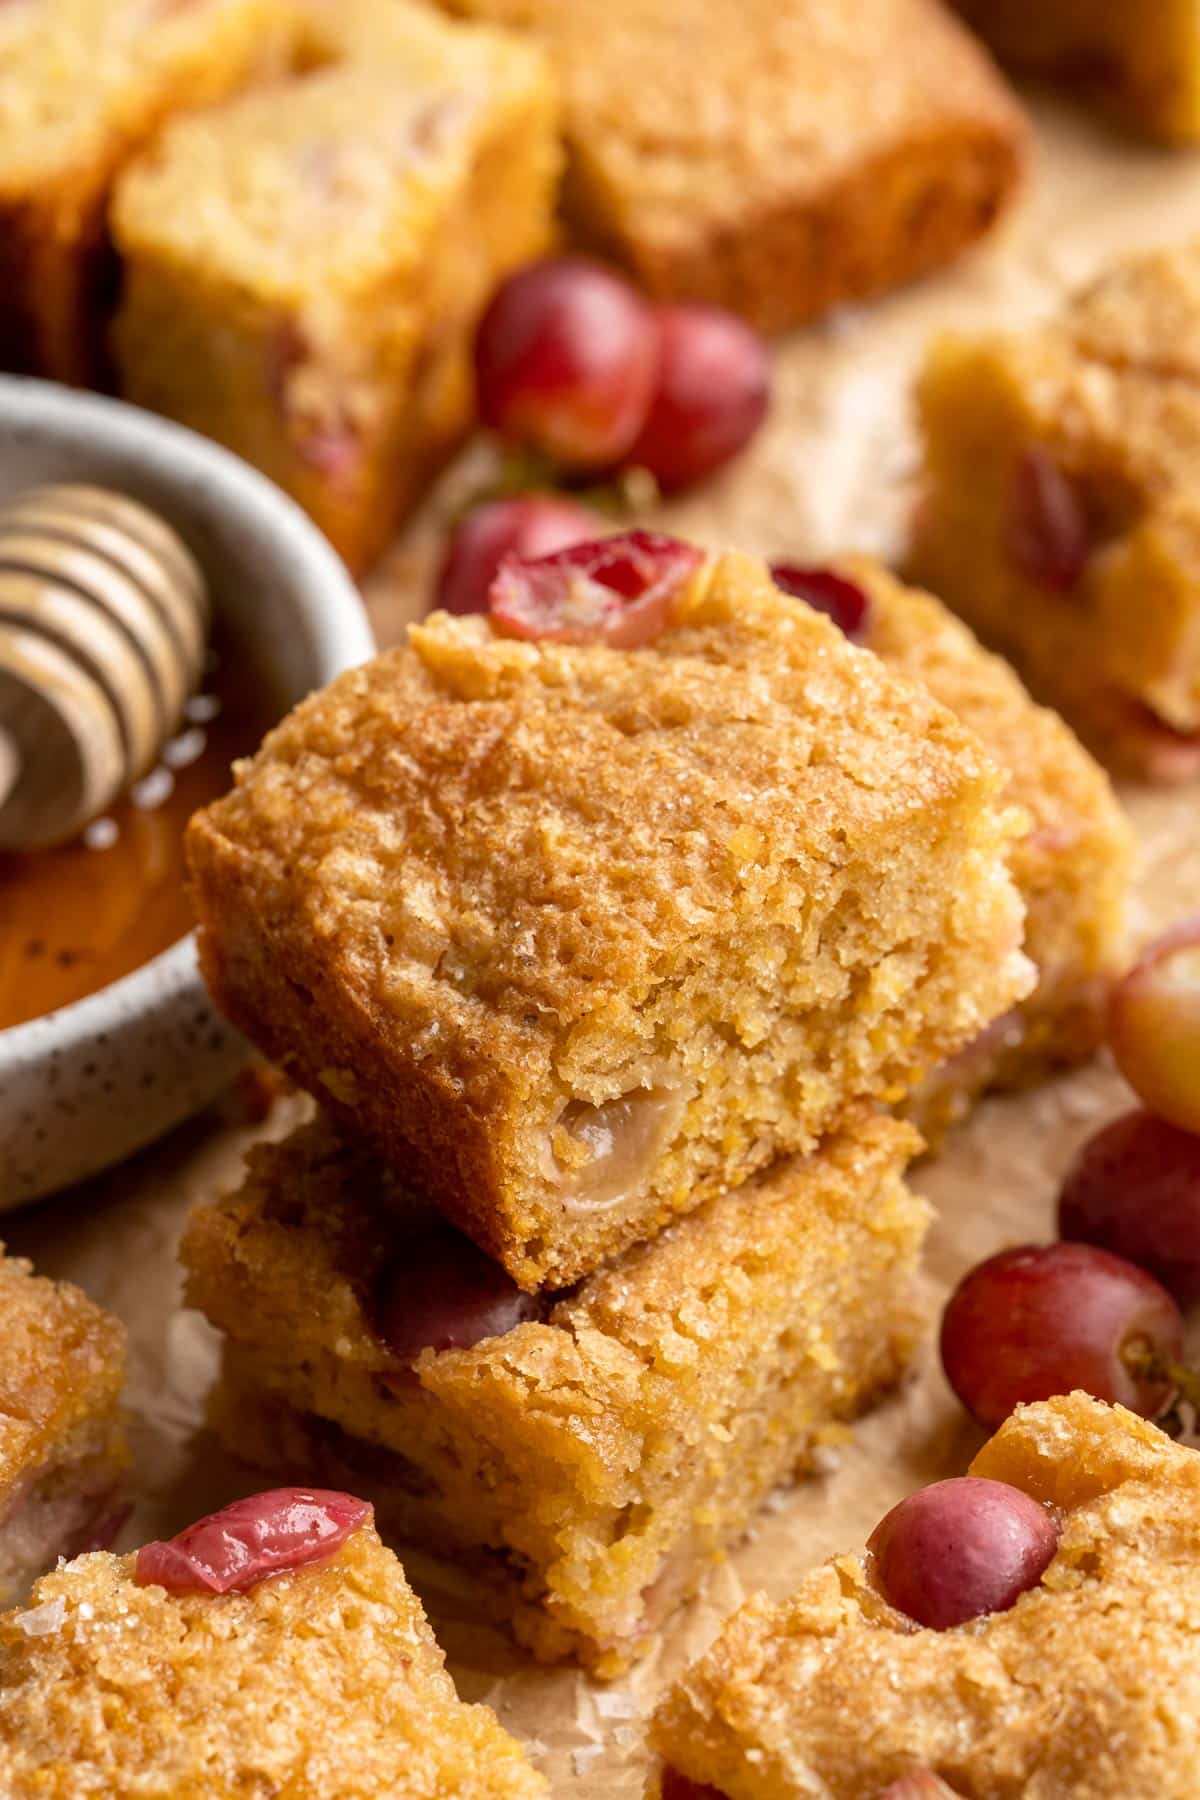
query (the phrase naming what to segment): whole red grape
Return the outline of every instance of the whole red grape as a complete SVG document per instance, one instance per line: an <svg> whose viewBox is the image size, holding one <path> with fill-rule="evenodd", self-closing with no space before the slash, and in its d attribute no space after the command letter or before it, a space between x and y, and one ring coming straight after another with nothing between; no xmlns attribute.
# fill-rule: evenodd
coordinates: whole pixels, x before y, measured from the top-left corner
<svg viewBox="0 0 1200 1800"><path fill-rule="evenodd" d="M888 1603L923 1626L942 1631L981 1615L1008 1610L1023 1593L1036 1586L1057 1549L1059 1529L1051 1513L1028 1495L1002 1482L962 1476L936 1483L908 1496L883 1518L868 1540L876 1586Z"/></svg>
<svg viewBox="0 0 1200 1800"><path fill-rule="evenodd" d="M1184 1306L1200 1299L1200 1139L1140 1109L1111 1122L1082 1147L1066 1176L1059 1198L1058 1227L1061 1238L1100 1246L1148 1271Z"/></svg>
<svg viewBox="0 0 1200 1800"><path fill-rule="evenodd" d="M487 611L489 590L504 557L510 554L525 558L538 558L603 533L606 522L597 514L567 498L549 494L529 493L486 502L461 518L451 535L438 579L435 604L450 613L463 614Z"/></svg>
<svg viewBox="0 0 1200 1800"><path fill-rule="evenodd" d="M727 310L708 305L682 303L658 306L659 358L657 380L643 429L628 454L628 461L649 470L665 490L679 489L701 479L725 464L751 440L764 420L768 408L770 372L766 346L752 328Z"/></svg>
<svg viewBox="0 0 1200 1800"><path fill-rule="evenodd" d="M1200 916L1180 922L1144 951L1136 965L1112 990L1108 1014L1108 1037L1119 1068L1146 1107L1183 1130L1200 1133Z"/></svg>
<svg viewBox="0 0 1200 1800"><path fill-rule="evenodd" d="M495 628L503 634L529 640L578 644L599 643L627 650L652 643L671 623L677 601L704 559L701 550L666 535L639 530L577 545L539 559L506 558L492 586L489 611Z"/></svg>
<svg viewBox="0 0 1200 1800"><path fill-rule="evenodd" d="M622 279L598 264L576 256L540 261L516 272L498 287L480 323L474 348L479 410L484 423L510 439L527 444L571 470L600 470L624 460L647 418L659 366L659 333L652 308Z"/></svg>
<svg viewBox="0 0 1200 1800"><path fill-rule="evenodd" d="M1005 1250L982 1263L964 1278L946 1306L941 1329L941 1355L947 1378L965 1407L981 1424L995 1429L1016 1406L1081 1389L1102 1400L1119 1403L1146 1417L1157 1417L1172 1396L1173 1384L1131 1367L1126 1355L1140 1345L1176 1361L1182 1352L1183 1321L1177 1304L1155 1279L1127 1261L1088 1244L1064 1243Z"/></svg>
<svg viewBox="0 0 1200 1800"><path fill-rule="evenodd" d="M865 639L870 628L871 612L869 596L858 583L830 568L777 562L771 565L771 573L776 586L793 597L804 600L808 605L831 619L849 640L858 641Z"/></svg>

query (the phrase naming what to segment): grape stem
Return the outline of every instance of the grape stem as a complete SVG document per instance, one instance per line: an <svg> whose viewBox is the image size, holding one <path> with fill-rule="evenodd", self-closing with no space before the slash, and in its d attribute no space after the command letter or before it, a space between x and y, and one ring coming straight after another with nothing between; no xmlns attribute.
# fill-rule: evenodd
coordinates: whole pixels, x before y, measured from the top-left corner
<svg viewBox="0 0 1200 1800"><path fill-rule="evenodd" d="M1172 1410L1182 1399L1200 1416L1200 1371L1180 1362L1160 1349L1156 1348L1145 1338L1133 1338L1121 1348L1121 1357L1131 1372L1138 1377L1152 1383L1168 1384L1175 1390L1171 1404Z"/></svg>

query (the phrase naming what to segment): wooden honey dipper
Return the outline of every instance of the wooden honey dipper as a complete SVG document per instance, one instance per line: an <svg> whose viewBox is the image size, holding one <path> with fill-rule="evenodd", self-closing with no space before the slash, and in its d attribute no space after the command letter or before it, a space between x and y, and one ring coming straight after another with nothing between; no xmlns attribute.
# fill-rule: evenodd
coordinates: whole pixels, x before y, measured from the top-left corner
<svg viewBox="0 0 1200 1800"><path fill-rule="evenodd" d="M71 839L109 806L119 793L153 766L163 742L173 734L203 669L210 610L206 582L197 561L174 530L139 502L100 487L62 484L32 489L0 507L0 852L42 848Z"/></svg>

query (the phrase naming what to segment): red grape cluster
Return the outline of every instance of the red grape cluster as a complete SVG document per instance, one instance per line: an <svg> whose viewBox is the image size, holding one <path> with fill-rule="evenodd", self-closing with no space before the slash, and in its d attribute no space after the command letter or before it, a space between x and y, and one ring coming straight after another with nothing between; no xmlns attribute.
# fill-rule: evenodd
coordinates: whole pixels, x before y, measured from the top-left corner
<svg viewBox="0 0 1200 1800"><path fill-rule="evenodd" d="M619 275L583 257L560 257L536 263L516 272L498 288L480 324L474 351L479 415L503 440L535 453L568 478L606 478L621 468L643 468L668 492L686 487L718 470L744 447L765 419L769 396L769 361L763 341L731 312L701 304L651 304ZM564 496L525 493L489 503L465 515L452 538L439 581L437 603L452 612L483 611L490 585L505 555L537 557L604 533L604 521Z"/></svg>
<svg viewBox="0 0 1200 1800"><path fill-rule="evenodd" d="M1118 1065L1145 1105L1108 1124L1082 1147L1063 1181L1058 1204L1059 1243L1005 1249L969 1272L951 1297L943 1318L940 1349L947 1377L966 1408L987 1427L998 1426L1016 1406L1077 1388L1155 1419L1180 1398L1200 1400L1200 1378L1183 1364L1184 1307L1200 1299L1200 918L1178 926L1153 945L1115 988L1109 1006L1109 1039Z"/></svg>

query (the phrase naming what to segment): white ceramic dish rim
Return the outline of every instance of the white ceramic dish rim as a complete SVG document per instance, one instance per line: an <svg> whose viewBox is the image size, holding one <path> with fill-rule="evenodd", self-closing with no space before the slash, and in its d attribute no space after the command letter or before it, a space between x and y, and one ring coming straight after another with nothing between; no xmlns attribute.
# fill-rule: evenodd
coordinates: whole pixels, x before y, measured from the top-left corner
<svg viewBox="0 0 1200 1800"><path fill-rule="evenodd" d="M88 450L101 445L105 456L160 470L159 486L202 489L236 520L272 540L273 556L290 560L293 578L309 598L305 621L312 660L321 683L372 654L375 646L358 590L336 552L299 507L269 480L228 451L181 426L108 397L78 392L24 377L0 376L0 431L22 429L65 444L74 439L80 444L78 479L106 479L88 472ZM194 988L203 997L193 934L189 934L134 971L90 995L36 1019L0 1031L0 1066L32 1063L52 1049L67 1054L104 1033L115 1011L126 1017L160 1011Z"/></svg>

